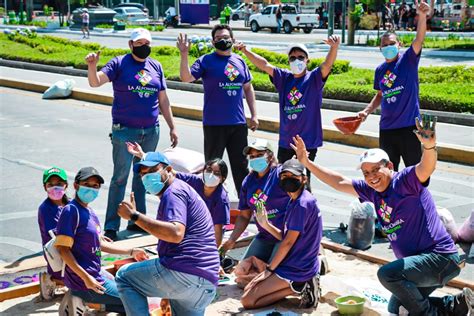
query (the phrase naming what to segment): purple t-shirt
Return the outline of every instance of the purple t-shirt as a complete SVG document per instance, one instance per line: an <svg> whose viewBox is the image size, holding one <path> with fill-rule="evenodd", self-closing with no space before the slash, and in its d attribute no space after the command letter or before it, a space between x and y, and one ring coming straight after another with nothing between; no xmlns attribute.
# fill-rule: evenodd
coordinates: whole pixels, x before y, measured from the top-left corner
<svg viewBox="0 0 474 316"><path fill-rule="evenodd" d="M247 65L239 55L235 54L228 56L223 56L214 52L203 56L196 60L191 67L191 74L196 80L202 78L204 90L203 125L232 125L245 124L246 121L243 104L243 85L251 81L252 77Z"/></svg>
<svg viewBox="0 0 474 316"><path fill-rule="evenodd" d="M223 224L221 225L226 225L230 223L230 204L227 192L225 190L222 185L218 185L218 186L211 196L207 197L204 194L204 184L202 178L196 175L187 173L177 173L176 178L186 182L197 192L204 201L210 212L212 219L214 225Z"/></svg>
<svg viewBox="0 0 474 316"><path fill-rule="evenodd" d="M101 228L99 220L94 211L90 208L85 208L78 203L74 198L71 202L64 207L59 218L57 226L57 236L62 235L71 237L74 241L71 251L78 264L90 275L100 282L104 281L100 274L101 266L101 255L100 238ZM77 275L66 265L64 280L65 285L72 290L84 291L88 291L82 279ZM79 214L79 224L77 227L77 217Z"/></svg>
<svg viewBox="0 0 474 316"><path fill-rule="evenodd" d="M375 72L374 85L374 90L381 90L382 94L381 112L380 129L384 130L391 129L396 129L415 125L415 118L420 116L419 107L419 91L418 68L421 53L417 56L411 45L405 53L401 54L397 60L390 63L385 62L376 68Z"/></svg>
<svg viewBox="0 0 474 316"><path fill-rule="evenodd" d="M121 124L127 127L136 128L146 128L158 125L159 105L158 93L166 88L166 82L161 64L157 61L151 58L146 58L145 62L139 62L134 59L131 54L127 54L113 58L100 70L107 75L113 86L114 98L112 108L112 114L113 124Z"/></svg>
<svg viewBox="0 0 474 316"><path fill-rule="evenodd" d="M279 140L279 146L283 148L290 149L290 145L292 138L298 134L302 137L308 149L315 149L322 146L322 133L321 112L323 88L325 83L323 80L320 67L308 72L302 78L295 78L292 72L285 69L275 68L271 79L279 94L280 119Z"/></svg>
<svg viewBox="0 0 474 316"><path fill-rule="evenodd" d="M279 183L279 178L281 171L281 166L276 167L271 167L269 171L261 178L257 178L258 172L252 172L243 180L239 198L239 210L249 210L256 211L255 205L258 200L265 201L265 203L269 221L276 227L283 231L286 208L290 199L289 195L280 188ZM279 241L256 222L257 227L259 232L256 237L257 238L277 243Z"/></svg>
<svg viewBox="0 0 474 316"><path fill-rule="evenodd" d="M175 179L162 195L157 215L157 220L169 222L179 222L186 226L183 240L178 244L159 240L157 248L161 264L169 269L202 277L216 285L218 281L218 272L220 264L212 221L210 214L203 200L191 186L178 179Z"/></svg>
<svg viewBox="0 0 474 316"><path fill-rule="evenodd" d="M397 258L402 258L423 253L433 252L438 253L456 253L457 249L452 239L446 230L438 216L433 198L427 188L422 185L416 175L415 166L406 167L403 171L394 174L387 190L381 193L374 190L363 180L353 180L352 184L362 202L366 201L374 203L378 219L384 232L390 241L393 250Z"/></svg>
<svg viewBox="0 0 474 316"><path fill-rule="evenodd" d="M285 225L283 233L283 240L287 235L289 230L297 231L300 233L296 241L285 258L278 266L275 271L282 278L298 282L304 282L309 280L319 272L319 264L318 257L323 228L321 214L314 196L305 189L300 196L295 201L291 201L286 211L285 220Z"/></svg>
<svg viewBox="0 0 474 316"><path fill-rule="evenodd" d="M48 198L46 198L39 207L38 212L38 223L40 231L43 246L52 239L48 233L51 229L56 230L57 225L59 217L61 213L63 207L55 204ZM60 272L54 272L51 268L49 264L47 264L47 268L48 274L52 275L55 279L62 279Z"/></svg>

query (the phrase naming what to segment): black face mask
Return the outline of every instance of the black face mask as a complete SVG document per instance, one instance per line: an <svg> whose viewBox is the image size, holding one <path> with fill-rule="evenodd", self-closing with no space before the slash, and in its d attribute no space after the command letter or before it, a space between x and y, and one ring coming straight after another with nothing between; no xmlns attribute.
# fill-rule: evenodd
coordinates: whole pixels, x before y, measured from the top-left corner
<svg viewBox="0 0 474 316"><path fill-rule="evenodd" d="M150 55L151 51L151 50L150 46L145 44L146 45L138 46L133 46L132 51L132 53L136 56L141 59L145 59L146 58Z"/></svg>
<svg viewBox="0 0 474 316"><path fill-rule="evenodd" d="M232 40L230 39L222 39L214 43L215 48L221 51L226 51L232 48L233 44Z"/></svg>
<svg viewBox="0 0 474 316"><path fill-rule="evenodd" d="M295 192L302 186L302 182L299 179L295 178L284 178L279 181L279 184L280 188L286 192L291 192L291 193Z"/></svg>

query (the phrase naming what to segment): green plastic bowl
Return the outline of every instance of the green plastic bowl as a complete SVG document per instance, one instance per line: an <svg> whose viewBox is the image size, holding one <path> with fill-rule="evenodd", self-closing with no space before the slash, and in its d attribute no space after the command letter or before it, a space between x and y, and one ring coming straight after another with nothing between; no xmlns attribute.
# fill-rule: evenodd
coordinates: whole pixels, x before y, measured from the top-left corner
<svg viewBox="0 0 474 316"><path fill-rule="evenodd" d="M365 298L357 296L341 296L336 299L335 302L338 308L339 313L342 315L353 315L362 314L364 310ZM352 300L356 302L355 304L347 304L348 300Z"/></svg>

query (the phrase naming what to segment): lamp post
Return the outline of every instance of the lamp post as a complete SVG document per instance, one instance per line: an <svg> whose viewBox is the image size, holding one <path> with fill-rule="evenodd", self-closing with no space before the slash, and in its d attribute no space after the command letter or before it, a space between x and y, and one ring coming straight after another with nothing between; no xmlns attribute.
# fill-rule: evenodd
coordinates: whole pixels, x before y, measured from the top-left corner
<svg viewBox="0 0 474 316"><path fill-rule="evenodd" d="M24 9L24 0L20 0L20 4L19 13L20 19L19 23L22 24L24 24L25 20L24 22L24 17L23 13Z"/></svg>
<svg viewBox="0 0 474 316"><path fill-rule="evenodd" d="M334 34L334 0L329 0L328 17L328 37Z"/></svg>

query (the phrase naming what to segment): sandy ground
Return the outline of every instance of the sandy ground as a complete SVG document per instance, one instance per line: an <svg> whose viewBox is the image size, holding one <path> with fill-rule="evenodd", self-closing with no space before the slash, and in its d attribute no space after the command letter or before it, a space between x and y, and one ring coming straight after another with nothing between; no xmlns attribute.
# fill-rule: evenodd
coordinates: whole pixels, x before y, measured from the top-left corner
<svg viewBox="0 0 474 316"><path fill-rule="evenodd" d="M206 309L206 315L266 315L274 311L278 311L283 315L339 315L335 306L334 299L341 295L359 294L371 298L366 302L364 316L379 315L386 315L386 305L383 301L389 299L389 293L377 282L376 273L379 266L359 259L353 256L325 250L330 271L327 275L321 277L322 299L317 309L298 309L299 298L288 298L275 305L259 310L245 311L239 301L242 291L234 284L219 286L218 291L219 297ZM62 296L50 302L39 302L38 294L5 301L0 304L0 314L5 316L30 315L56 315ZM456 289L447 287L437 291L433 294L439 296L460 292ZM113 313L94 312L91 314L102 315L117 315Z"/></svg>

